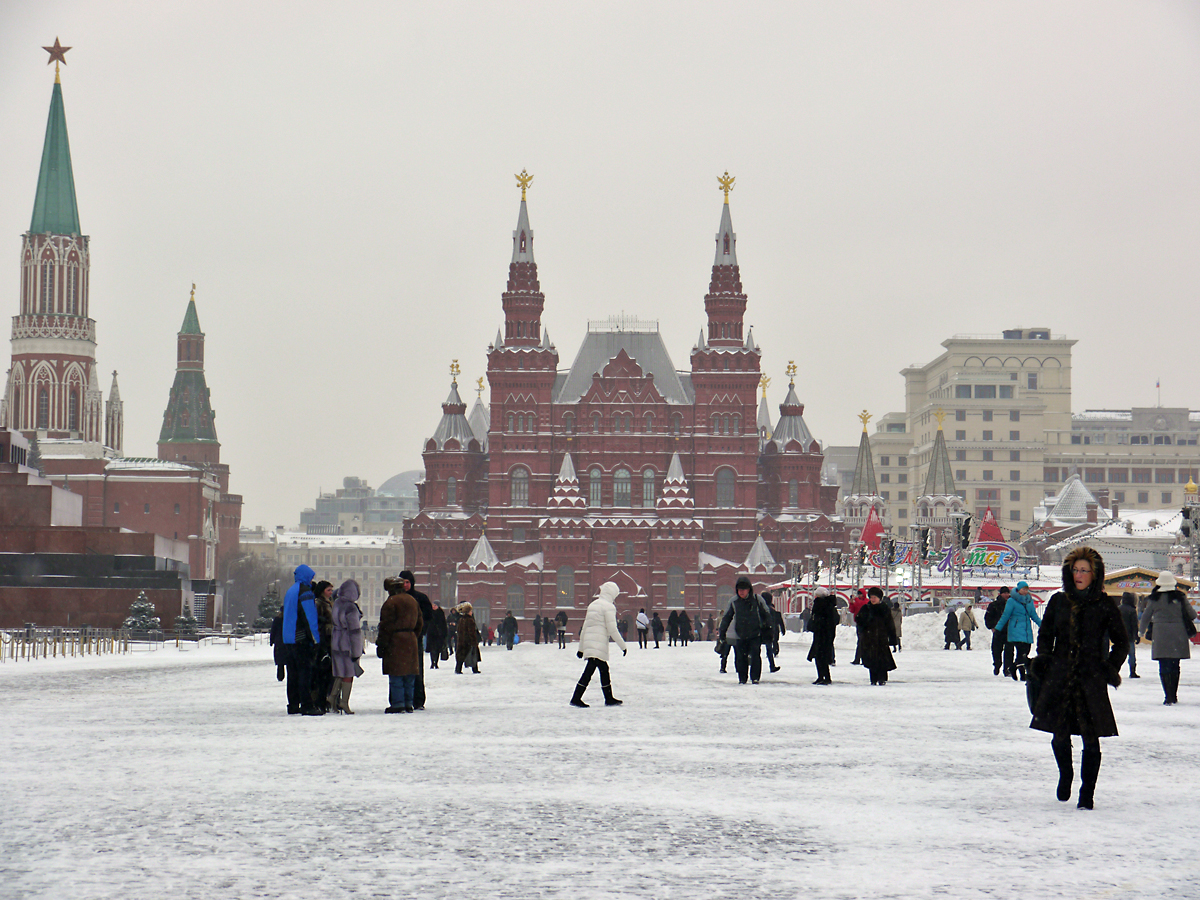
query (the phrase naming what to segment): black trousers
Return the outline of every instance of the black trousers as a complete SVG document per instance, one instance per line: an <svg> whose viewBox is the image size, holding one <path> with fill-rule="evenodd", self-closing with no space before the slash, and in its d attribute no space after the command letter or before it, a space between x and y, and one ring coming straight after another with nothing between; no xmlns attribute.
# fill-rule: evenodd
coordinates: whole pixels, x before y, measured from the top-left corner
<svg viewBox="0 0 1200 900"><path fill-rule="evenodd" d="M748 674L751 681L756 682L760 680L762 667L761 650L761 642L757 639L739 639L735 647L735 667L740 683L746 683Z"/></svg>
<svg viewBox="0 0 1200 900"><path fill-rule="evenodd" d="M315 660L315 648L311 645L284 644L286 675L287 706L289 712L298 712L312 707L312 679Z"/></svg>
<svg viewBox="0 0 1200 900"><path fill-rule="evenodd" d="M888 670L885 668L869 668L872 684L883 684L888 682Z"/></svg>
<svg viewBox="0 0 1200 900"><path fill-rule="evenodd" d="M1028 658L1031 647L1031 643L1021 642L1008 642L1008 647L1013 647L1014 657L1009 667L1011 672L1016 671L1021 680L1026 680L1027 674Z"/></svg>
<svg viewBox="0 0 1200 900"><path fill-rule="evenodd" d="M1014 655L1013 647L1007 640L1006 633L993 631L991 647L993 663L994 668L1007 675L1011 669Z"/></svg>
<svg viewBox="0 0 1200 900"><path fill-rule="evenodd" d="M600 682L606 701L612 699L612 695L609 666L606 661L588 657L584 670L577 684L575 696L581 699L589 684L594 672L600 671Z"/></svg>
<svg viewBox="0 0 1200 900"><path fill-rule="evenodd" d="M831 682L831 677L829 664L821 661L815 661L816 671L817 669L818 680L827 683Z"/></svg>
<svg viewBox="0 0 1200 900"><path fill-rule="evenodd" d="M1180 659L1158 659L1160 680L1164 690L1165 699L1172 702L1177 702L1177 694L1180 675Z"/></svg>
<svg viewBox="0 0 1200 900"><path fill-rule="evenodd" d="M567 644L566 631L565 627L560 627L557 632L558 647L561 649L565 649Z"/></svg>
<svg viewBox="0 0 1200 900"><path fill-rule="evenodd" d="M648 646L647 629L637 629L638 639L640 648L647 648Z"/></svg>

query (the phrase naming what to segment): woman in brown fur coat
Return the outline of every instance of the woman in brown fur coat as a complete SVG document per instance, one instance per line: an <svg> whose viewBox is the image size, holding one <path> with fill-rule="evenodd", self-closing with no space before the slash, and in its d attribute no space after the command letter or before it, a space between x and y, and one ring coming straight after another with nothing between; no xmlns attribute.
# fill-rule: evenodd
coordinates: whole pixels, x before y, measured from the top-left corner
<svg viewBox="0 0 1200 900"><path fill-rule="evenodd" d="M390 595L381 608L377 636L377 651L383 662L383 673L389 677L389 705L385 713L412 713L414 706L414 693L421 662L420 639L424 624L416 599L405 591L399 579L388 578L383 585Z"/></svg>
<svg viewBox="0 0 1200 900"><path fill-rule="evenodd" d="M1078 809L1093 809L1095 784L1101 761L1100 738L1118 734L1106 686L1120 686L1119 670L1128 653L1128 637L1117 605L1103 590L1105 570L1101 555L1090 547L1078 547L1067 556L1062 568L1063 590L1052 595L1045 608L1037 642L1037 656L1030 664L1032 670L1042 681L1030 727L1053 734L1052 747L1059 771L1057 797L1061 802L1070 799L1074 772L1071 735L1078 735L1082 738L1081 781Z"/></svg>
<svg viewBox="0 0 1200 900"><path fill-rule="evenodd" d="M461 675L464 665L470 667L474 673L479 674L480 650L479 652L480 633L474 618L472 605L465 601L454 608L458 614L456 640L456 673Z"/></svg>

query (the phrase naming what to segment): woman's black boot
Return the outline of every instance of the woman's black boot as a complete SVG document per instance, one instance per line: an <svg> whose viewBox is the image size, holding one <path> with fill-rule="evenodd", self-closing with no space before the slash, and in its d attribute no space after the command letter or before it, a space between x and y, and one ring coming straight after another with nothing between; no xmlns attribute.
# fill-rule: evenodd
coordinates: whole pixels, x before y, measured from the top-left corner
<svg viewBox="0 0 1200 900"><path fill-rule="evenodd" d="M1093 809L1094 793L1097 777L1101 762L1101 753L1099 749L1092 749L1086 746L1083 750L1081 762L1081 786L1077 809Z"/></svg>
<svg viewBox="0 0 1200 900"><path fill-rule="evenodd" d="M1056 738L1052 740L1052 748L1059 771L1059 781L1057 786L1056 795L1058 800L1064 802L1070 799L1074 774L1073 769L1072 748L1070 739L1060 740Z"/></svg>

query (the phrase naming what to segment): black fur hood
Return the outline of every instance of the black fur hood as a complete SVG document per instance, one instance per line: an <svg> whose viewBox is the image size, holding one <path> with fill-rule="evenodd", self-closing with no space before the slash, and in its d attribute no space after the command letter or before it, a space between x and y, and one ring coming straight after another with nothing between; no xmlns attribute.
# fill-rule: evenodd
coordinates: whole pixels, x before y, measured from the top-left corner
<svg viewBox="0 0 1200 900"><path fill-rule="evenodd" d="M1091 563L1094 574L1093 584L1091 594L1095 595L1104 592L1105 567L1102 557L1098 552L1088 546L1079 546L1070 552L1064 561L1062 569L1062 578L1063 590L1069 594L1074 593L1074 582L1072 574L1073 565L1077 560L1084 559Z"/></svg>

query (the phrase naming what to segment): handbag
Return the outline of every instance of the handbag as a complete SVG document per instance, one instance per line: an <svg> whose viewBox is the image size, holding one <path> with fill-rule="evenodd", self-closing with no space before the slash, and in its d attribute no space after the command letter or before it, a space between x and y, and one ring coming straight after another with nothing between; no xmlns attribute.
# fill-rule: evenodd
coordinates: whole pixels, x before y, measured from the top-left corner
<svg viewBox="0 0 1200 900"><path fill-rule="evenodd" d="M1190 638L1197 634L1197 630L1192 620L1188 615L1189 608L1186 602L1181 604L1181 614L1186 635Z"/></svg>

